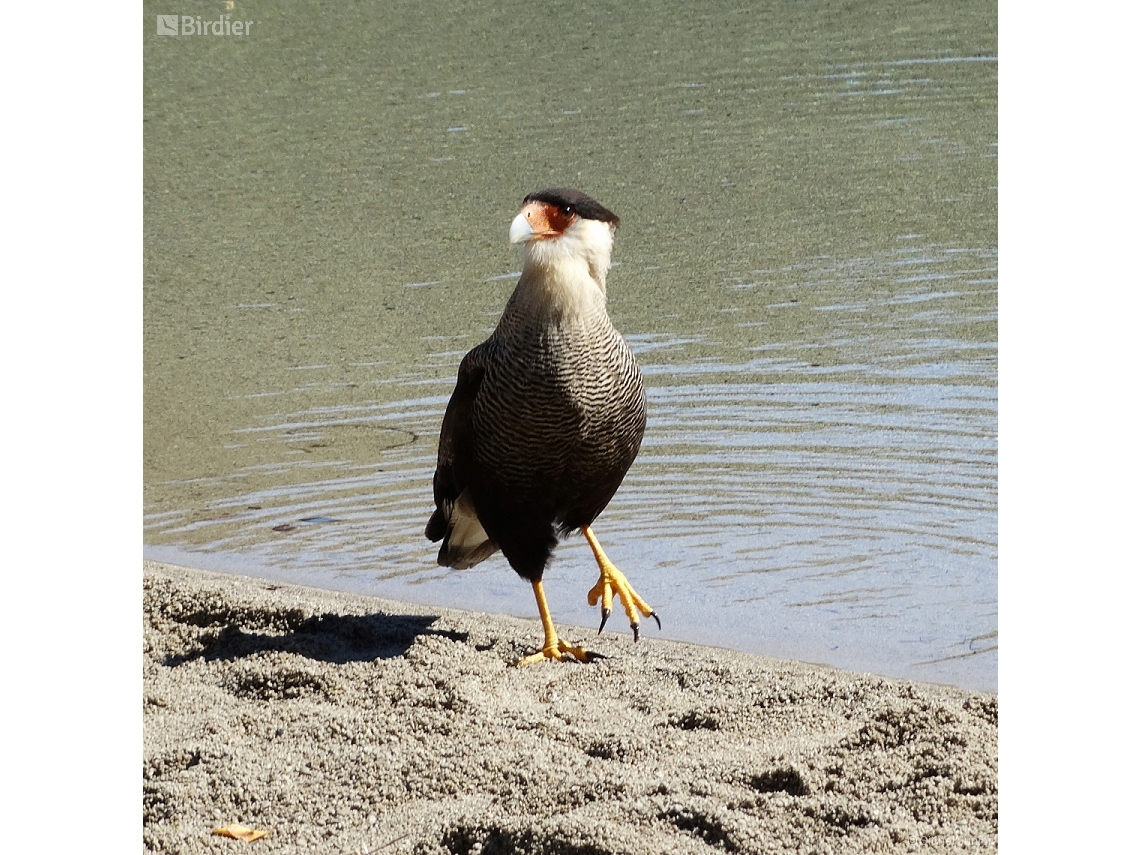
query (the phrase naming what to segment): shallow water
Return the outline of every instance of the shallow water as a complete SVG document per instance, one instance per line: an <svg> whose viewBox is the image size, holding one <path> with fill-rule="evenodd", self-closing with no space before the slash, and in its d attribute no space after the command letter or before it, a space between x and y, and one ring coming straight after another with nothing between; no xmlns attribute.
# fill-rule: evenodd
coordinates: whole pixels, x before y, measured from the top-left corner
<svg viewBox="0 0 1140 855"><path fill-rule="evenodd" d="M596 529L607 551L664 618L662 635L885 674L997 690L996 7L872 4L840 16L820 3L766 11L721 3L701 13L664 3L659 15L622 9L536 14L522 3L433 15L433 4L319 7L286 3L240 15L261 22L245 41L146 36L145 538L149 555L199 566L443 605L534 615L531 592L499 556L467 572L441 569L424 537L438 425L462 354L487 336L514 284L519 259L504 236L523 194L546 185L577 185L622 215L609 282L611 311L645 371L651 414L642 453ZM583 540L567 540L546 575L559 624L596 625L583 596L597 574Z"/></svg>

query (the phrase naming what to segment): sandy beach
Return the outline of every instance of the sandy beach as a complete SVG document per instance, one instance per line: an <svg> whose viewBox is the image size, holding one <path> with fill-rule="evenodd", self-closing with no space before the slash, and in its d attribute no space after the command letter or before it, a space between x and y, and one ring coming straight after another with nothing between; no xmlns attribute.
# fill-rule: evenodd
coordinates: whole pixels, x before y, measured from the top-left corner
<svg viewBox="0 0 1140 855"><path fill-rule="evenodd" d="M509 664L541 641L539 621L424 607L144 562L144 846L154 852L522 853L885 852L971 852L997 849L997 696L653 639L559 626L565 637L609 657L589 665L553 663L518 669ZM211 834L229 822L269 831L251 844Z"/></svg>

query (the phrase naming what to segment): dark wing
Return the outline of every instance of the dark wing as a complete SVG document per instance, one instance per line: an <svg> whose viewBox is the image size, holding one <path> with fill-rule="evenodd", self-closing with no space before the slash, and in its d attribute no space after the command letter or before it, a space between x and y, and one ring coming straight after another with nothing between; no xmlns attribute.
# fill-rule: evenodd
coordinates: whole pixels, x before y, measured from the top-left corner
<svg viewBox="0 0 1140 855"><path fill-rule="evenodd" d="M472 424L472 410L485 374L482 361L487 345L481 345L467 354L460 366L456 386L446 409L441 428L437 464L433 485L436 508L425 529L425 537L434 542L443 541L438 558L440 565L461 568L473 566L493 554L499 548L488 537L477 517L469 490L473 467L474 430Z"/></svg>
<svg viewBox="0 0 1140 855"><path fill-rule="evenodd" d="M437 463L433 484L436 509L428 523L424 534L435 543L444 537L454 504L467 486L467 477L470 467L473 432L471 417L473 406L484 376L484 371L473 351L465 357L460 366L456 386L447 406L441 427Z"/></svg>

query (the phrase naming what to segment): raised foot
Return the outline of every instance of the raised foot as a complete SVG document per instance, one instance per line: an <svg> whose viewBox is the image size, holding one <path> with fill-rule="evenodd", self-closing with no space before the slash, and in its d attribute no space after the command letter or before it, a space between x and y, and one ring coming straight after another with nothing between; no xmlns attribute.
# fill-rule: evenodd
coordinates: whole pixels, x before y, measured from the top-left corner
<svg viewBox="0 0 1140 855"><path fill-rule="evenodd" d="M571 661L592 662L606 657L600 654L570 645L563 641L558 639L554 645L546 646L539 651L520 658L514 663L515 667L541 663L549 660L560 661Z"/></svg>
<svg viewBox="0 0 1140 855"><path fill-rule="evenodd" d="M599 633L603 630L612 612L612 603L615 595L619 598L629 619L635 642L639 639L640 621L639 613L645 617L652 617L660 630L661 624L659 617L649 604L637 594L621 571L608 559L589 527L583 527L582 531L586 537L596 558L600 571L599 580L587 594L588 605L593 606L601 601L601 623L599 627Z"/></svg>

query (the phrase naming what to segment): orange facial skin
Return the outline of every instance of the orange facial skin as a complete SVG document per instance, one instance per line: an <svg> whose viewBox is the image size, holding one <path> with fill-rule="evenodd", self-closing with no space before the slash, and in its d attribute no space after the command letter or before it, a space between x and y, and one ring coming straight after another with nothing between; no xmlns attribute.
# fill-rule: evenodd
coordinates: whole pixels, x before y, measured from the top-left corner
<svg viewBox="0 0 1140 855"><path fill-rule="evenodd" d="M534 201L525 205L521 212L525 217L533 232L536 240L557 238L562 235L577 218L576 214L568 208L563 208L547 203Z"/></svg>

